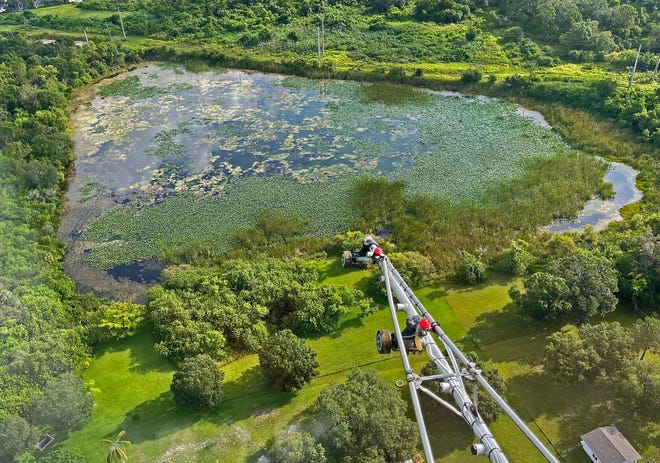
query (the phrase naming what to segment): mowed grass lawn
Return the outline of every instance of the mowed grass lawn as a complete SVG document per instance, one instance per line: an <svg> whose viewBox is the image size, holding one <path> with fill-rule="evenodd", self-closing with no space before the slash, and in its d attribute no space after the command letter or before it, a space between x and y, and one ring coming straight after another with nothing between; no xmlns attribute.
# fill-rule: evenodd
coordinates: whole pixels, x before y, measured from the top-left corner
<svg viewBox="0 0 660 463"><path fill-rule="evenodd" d="M266 385L255 354L223 365L225 399L213 410L199 413L174 406L169 386L175 368L152 349L154 340L148 330L128 339L98 347L91 365L84 375L86 381L94 380L96 407L89 423L61 445L80 449L90 462L104 460L106 449L101 439L114 437L119 431L126 431L125 439L133 442L128 451L131 463L178 462L256 462L276 436L300 425L310 416L309 409L325 386L334 382L343 382L354 367L376 369L390 384L404 377L398 352L382 357L375 350L375 332L380 328L391 329L389 310L385 306L375 314L360 319L356 311L345 317L336 333L308 340L308 344L317 351L321 374L297 394L273 393ZM475 350L492 366L496 366L507 380L509 402L538 436L560 452L579 445L579 435L599 426L617 424L645 456L658 456L651 437L659 432L658 424L623 422L627 415L603 405L597 391L589 386L558 386L541 373L539 367L546 336L560 327L535 326L516 314L507 295L511 280L492 277L487 285L469 289L458 287L428 287L417 290L416 294L452 338L466 351ZM437 462L458 463L470 460L469 445L474 441L472 431L458 418L422 397ZM502 417L490 427L512 462L541 462L545 461L508 418ZM371 274L369 270L343 270L337 257L318 261L318 268L325 282L365 288ZM580 449L567 452L565 461L572 463L589 462ZM428 359L424 355L411 358L417 371ZM408 397L408 388L402 388L402 396ZM617 313L618 320L625 322L626 317Z"/></svg>

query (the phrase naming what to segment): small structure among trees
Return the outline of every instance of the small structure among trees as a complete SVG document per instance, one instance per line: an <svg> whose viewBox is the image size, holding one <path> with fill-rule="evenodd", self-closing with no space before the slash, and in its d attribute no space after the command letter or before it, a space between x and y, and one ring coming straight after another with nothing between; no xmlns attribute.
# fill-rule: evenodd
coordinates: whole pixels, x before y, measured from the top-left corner
<svg viewBox="0 0 660 463"><path fill-rule="evenodd" d="M581 444L583 448L592 461L600 463L635 463L641 459L641 455L637 452L616 426L607 426L598 428L581 436Z"/></svg>
<svg viewBox="0 0 660 463"><path fill-rule="evenodd" d="M38 451L43 451L54 439L51 435L47 434L45 434L39 441L35 446L35 449L40 450Z"/></svg>

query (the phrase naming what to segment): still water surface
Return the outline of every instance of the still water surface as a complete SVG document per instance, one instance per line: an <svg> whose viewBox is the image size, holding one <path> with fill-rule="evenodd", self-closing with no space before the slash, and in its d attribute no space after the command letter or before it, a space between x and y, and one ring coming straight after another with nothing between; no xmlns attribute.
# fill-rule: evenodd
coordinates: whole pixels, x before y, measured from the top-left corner
<svg viewBox="0 0 660 463"><path fill-rule="evenodd" d="M407 182L408 194L422 193L452 201L478 200L489 184L521 173L527 159L552 155L570 149L537 112L486 97L467 98L455 93L424 92L424 99L393 105L364 100L363 84L353 82L319 81L236 71L195 73L151 64L115 78L125 84L118 92L96 97L75 109L73 118L76 147L76 171L67 196L69 211L62 224L60 235L69 245L64 267L84 289L95 289L103 279L105 285L152 283L162 265L150 256L121 263L106 272L91 267L86 259L90 252L107 245L121 245L126 236L108 237L105 242L94 242L87 232L92 223L109 211L129 207L141 212L179 194L194 194L201 201L221 197L228 191L242 191L240 203L254 214L261 208L299 206L317 232L332 233L341 225L341 218L351 216L345 195L337 194L338 186L362 174L379 175ZM589 203L576 226L591 224L600 227L618 218L618 208L641 197L634 187L634 173L626 166L614 164L607 178L614 183L617 196L613 201ZM282 204L269 204L269 198L249 196L251 191L240 190L245 179L266 177L287 179L282 188L294 182L313 186L301 197L292 197L282 190ZM228 224L225 229L211 231L227 235L241 224ZM569 229L564 223L551 226L553 230Z"/></svg>

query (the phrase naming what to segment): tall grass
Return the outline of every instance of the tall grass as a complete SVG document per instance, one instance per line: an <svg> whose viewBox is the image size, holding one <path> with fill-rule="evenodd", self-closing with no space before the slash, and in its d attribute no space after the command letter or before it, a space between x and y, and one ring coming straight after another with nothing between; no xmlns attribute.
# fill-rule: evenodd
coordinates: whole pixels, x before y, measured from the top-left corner
<svg viewBox="0 0 660 463"><path fill-rule="evenodd" d="M586 201L595 194L602 183L608 165L591 157L574 153L568 153L549 158L541 158L528 161L528 168L522 175L512 180L502 181L489 187L478 202L454 204L422 196L406 197L402 188L393 185L386 200L382 204L368 199L375 189L381 189L383 180L363 178L353 190L356 205L366 205L361 209L362 227L368 229L373 227L391 232L391 237L402 249L419 251L429 256L441 273L452 273L459 250L480 250L487 259L492 257L513 239L533 233L541 225L550 223L552 219L562 217L574 217ZM393 204L398 204L397 213L392 217L390 209Z"/></svg>
<svg viewBox="0 0 660 463"><path fill-rule="evenodd" d="M620 161L630 165L640 171L637 180L637 185L645 194L640 206L632 209L652 213L660 211L660 149L654 148L636 136L631 129L626 129L616 122L603 119L589 112L567 108L561 105L551 104L545 104L534 102L534 106L541 110L548 121L571 145L585 152L604 157L609 160Z"/></svg>

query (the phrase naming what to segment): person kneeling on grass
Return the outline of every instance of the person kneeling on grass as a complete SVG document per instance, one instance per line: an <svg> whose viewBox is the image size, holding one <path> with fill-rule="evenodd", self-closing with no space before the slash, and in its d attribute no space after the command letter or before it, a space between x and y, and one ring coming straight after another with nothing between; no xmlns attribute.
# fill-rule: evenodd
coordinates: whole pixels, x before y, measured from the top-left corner
<svg viewBox="0 0 660 463"><path fill-rule="evenodd" d="M371 257L374 255L374 251L378 248L378 243L370 236L366 236L363 240L363 244L360 250L357 255L360 257Z"/></svg>

